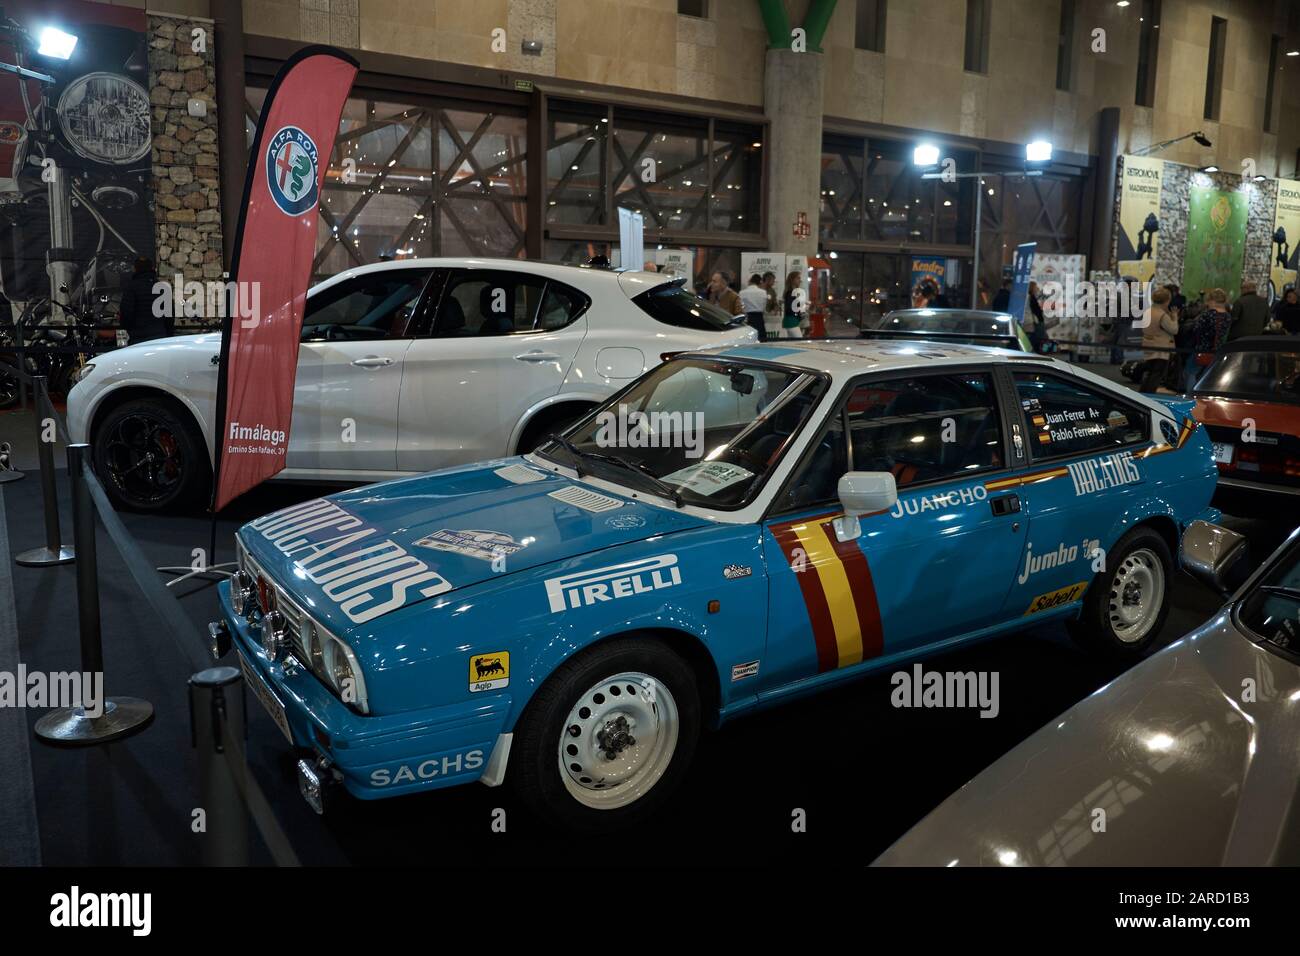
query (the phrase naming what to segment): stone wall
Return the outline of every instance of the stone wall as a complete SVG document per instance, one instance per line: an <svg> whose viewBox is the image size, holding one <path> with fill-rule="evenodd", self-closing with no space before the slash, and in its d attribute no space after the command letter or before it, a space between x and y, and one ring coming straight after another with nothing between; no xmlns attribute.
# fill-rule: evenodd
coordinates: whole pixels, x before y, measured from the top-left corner
<svg viewBox="0 0 1300 956"><path fill-rule="evenodd" d="M210 21L150 14L149 18L150 40L150 94L152 106L152 154L157 258L160 278L169 279L179 272L187 280L219 279L223 274L215 83L214 32ZM206 30L206 51L194 51L192 30ZM190 116L189 103L193 99L206 103L206 115Z"/></svg>

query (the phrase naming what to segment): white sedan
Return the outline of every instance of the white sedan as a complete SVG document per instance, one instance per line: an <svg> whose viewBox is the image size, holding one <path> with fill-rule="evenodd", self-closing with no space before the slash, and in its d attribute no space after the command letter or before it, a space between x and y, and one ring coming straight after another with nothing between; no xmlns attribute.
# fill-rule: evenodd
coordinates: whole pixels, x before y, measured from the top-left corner
<svg viewBox="0 0 1300 956"><path fill-rule="evenodd" d="M753 342L756 332L690 293L681 280L655 273L611 271L506 259L413 259L362 266L335 276L309 290L299 353L294 412L284 479L361 483L532 450L544 437L572 422L674 352ZM210 488L219 333L154 340L98 356L68 395L68 421L73 440L92 444L94 465L118 507L157 511L199 502Z"/></svg>

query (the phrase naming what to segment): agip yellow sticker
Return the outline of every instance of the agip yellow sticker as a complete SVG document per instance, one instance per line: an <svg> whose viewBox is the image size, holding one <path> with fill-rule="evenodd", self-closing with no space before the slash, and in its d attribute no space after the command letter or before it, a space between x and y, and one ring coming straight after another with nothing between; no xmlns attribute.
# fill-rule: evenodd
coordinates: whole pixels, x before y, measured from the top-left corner
<svg viewBox="0 0 1300 956"><path fill-rule="evenodd" d="M1031 602L1024 616L1060 607L1078 601L1087 587L1088 582L1081 582L1035 597Z"/></svg>
<svg viewBox="0 0 1300 956"><path fill-rule="evenodd" d="M509 682L509 651L500 651L471 655L469 661L469 692L479 692L499 689L507 687Z"/></svg>

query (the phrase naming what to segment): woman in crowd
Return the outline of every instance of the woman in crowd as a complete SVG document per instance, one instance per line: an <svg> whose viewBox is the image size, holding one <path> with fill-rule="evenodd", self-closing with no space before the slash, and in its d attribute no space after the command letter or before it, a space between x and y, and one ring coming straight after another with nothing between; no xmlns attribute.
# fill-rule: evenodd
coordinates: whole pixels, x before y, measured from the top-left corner
<svg viewBox="0 0 1300 956"><path fill-rule="evenodd" d="M1297 295L1297 289L1293 286L1289 286L1275 305L1273 318L1281 324L1286 333L1295 335L1300 332L1300 300Z"/></svg>
<svg viewBox="0 0 1300 956"><path fill-rule="evenodd" d="M1147 310L1147 323L1143 330L1144 370L1138 389L1143 392L1155 392L1164 383L1174 354L1175 338L1179 329L1178 322L1170 308L1171 294L1167 288L1159 288L1152 294L1152 306Z"/></svg>
<svg viewBox="0 0 1300 956"><path fill-rule="evenodd" d="M801 291L802 275L799 269L789 272L786 280L783 298L783 314L781 334L782 338L795 339L802 338L802 331L800 325L802 318L802 313L806 311L806 298Z"/></svg>
<svg viewBox="0 0 1300 956"><path fill-rule="evenodd" d="M1231 325L1232 319L1227 303L1227 294L1222 288L1208 290L1205 296L1205 307L1196 318L1192 338L1194 352L1188 357L1184 371L1184 391L1189 392L1194 388L1205 368L1212 364L1216 353L1226 340Z"/></svg>

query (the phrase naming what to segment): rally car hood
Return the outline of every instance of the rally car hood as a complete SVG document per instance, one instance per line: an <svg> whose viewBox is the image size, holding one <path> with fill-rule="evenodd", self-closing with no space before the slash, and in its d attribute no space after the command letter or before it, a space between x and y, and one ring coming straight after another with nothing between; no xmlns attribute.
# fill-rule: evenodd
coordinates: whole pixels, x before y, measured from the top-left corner
<svg viewBox="0 0 1300 956"><path fill-rule="evenodd" d="M337 634L418 601L553 562L637 540L698 527L705 520L668 508L649 505L628 496L611 494L546 471L514 457L369 486L310 501L262 517L240 529L240 540L260 571L286 591L289 597Z"/></svg>
<svg viewBox="0 0 1300 956"><path fill-rule="evenodd" d="M1300 739L1300 668L1240 635L1227 612L1124 674L1042 728L955 793L878 858L875 865L1142 865L1167 866L1260 865L1296 861L1300 824L1290 812L1298 792L1296 754Z"/></svg>

